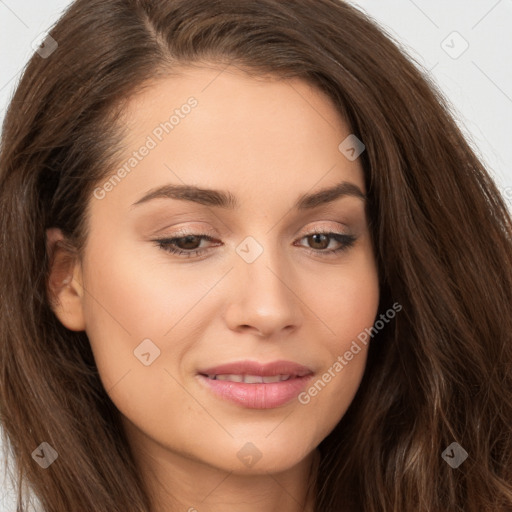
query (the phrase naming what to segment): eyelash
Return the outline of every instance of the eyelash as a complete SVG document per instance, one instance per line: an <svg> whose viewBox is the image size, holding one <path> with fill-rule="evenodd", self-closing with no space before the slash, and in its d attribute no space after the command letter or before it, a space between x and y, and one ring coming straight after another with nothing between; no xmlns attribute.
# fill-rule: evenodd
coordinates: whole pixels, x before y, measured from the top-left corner
<svg viewBox="0 0 512 512"><path fill-rule="evenodd" d="M186 250L178 249L172 246L177 242L184 239L190 237L200 238L202 240L206 240L210 242L216 240L205 233L195 233L185 234L184 232L183 236L178 237L152 240L158 247L165 251L178 256L189 258L202 255L209 250L209 248ZM356 237L352 235L348 235L340 233L320 231L314 231L303 236L300 240L316 235L327 235L329 238L334 239L341 244L340 248L327 250L311 249L307 249L308 253L328 257L347 250L354 245L356 241Z"/></svg>

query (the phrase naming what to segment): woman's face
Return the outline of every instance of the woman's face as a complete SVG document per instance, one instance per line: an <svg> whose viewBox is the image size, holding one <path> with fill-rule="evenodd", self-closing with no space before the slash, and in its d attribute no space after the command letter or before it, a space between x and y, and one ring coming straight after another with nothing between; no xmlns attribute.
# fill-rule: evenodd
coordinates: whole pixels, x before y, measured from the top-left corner
<svg viewBox="0 0 512 512"><path fill-rule="evenodd" d="M74 268L78 298L62 321L74 330L84 329L89 337L103 385L120 412L132 442L155 460L186 460L230 471L262 473L286 470L304 460L338 423L357 391L365 368L367 348L356 337L374 324L379 296L377 271L365 211L363 171L356 152L350 150L350 131L326 96L300 80L253 79L234 68L203 68L184 69L183 75L160 80L131 101L125 116L128 136L123 160L111 177L100 182L90 202L89 235L81 267Z"/></svg>

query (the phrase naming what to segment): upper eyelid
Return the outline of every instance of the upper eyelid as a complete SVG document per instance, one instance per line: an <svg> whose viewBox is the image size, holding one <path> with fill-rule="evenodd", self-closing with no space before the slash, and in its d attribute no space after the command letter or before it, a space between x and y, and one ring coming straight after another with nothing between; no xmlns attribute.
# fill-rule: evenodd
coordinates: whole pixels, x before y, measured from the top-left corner
<svg viewBox="0 0 512 512"><path fill-rule="evenodd" d="M176 229L178 230L170 234L154 235L157 237L166 238L164 239L179 238L189 236L198 236L196 235L209 236L213 238L218 237L217 233L212 229L196 227L189 228L185 227ZM343 232L341 233L337 230L350 230L347 224L344 224L338 221L316 221L319 222L330 222L331 226L315 225L313 227L302 230L305 234L305 235L313 233L325 233L350 234ZM336 228L331 225L334 223L338 225ZM229 228L229 233L230 235L233 231ZM343 225L343 228L338 226Z"/></svg>
<svg viewBox="0 0 512 512"><path fill-rule="evenodd" d="M210 234L206 232L194 231L187 231L185 232L177 232L167 236L162 236L159 238L155 238L155 240L160 241L172 241L177 240L191 236L195 236L202 239L210 239L210 241L216 241L218 237L216 235ZM349 233L336 231L332 229L328 229L316 228L318 229L307 230L297 238L299 239L316 234L339 235L344 235L348 236L352 234Z"/></svg>

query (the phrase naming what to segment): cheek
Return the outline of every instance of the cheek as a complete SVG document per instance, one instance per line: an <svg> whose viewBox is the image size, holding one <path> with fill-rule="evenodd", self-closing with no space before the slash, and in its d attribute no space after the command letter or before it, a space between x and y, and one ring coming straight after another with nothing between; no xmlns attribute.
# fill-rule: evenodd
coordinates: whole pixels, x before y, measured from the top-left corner
<svg viewBox="0 0 512 512"><path fill-rule="evenodd" d="M378 274L373 258L368 251L366 257L358 257L350 267L350 272L341 271L320 282L322 293L310 294L308 300L326 328L322 330L324 334L321 347L324 351L324 365L303 393L299 397L299 401L309 412L312 417L323 418L323 422L318 422L316 436L320 438L326 436L335 426L346 412L358 389L366 366L368 348L372 338L369 334L377 316L380 297L379 293Z"/></svg>
<svg viewBox="0 0 512 512"><path fill-rule="evenodd" d="M323 277L318 283L317 292L310 295L310 299L320 319L321 319L332 336L327 336L330 351L338 354L349 349L351 341L355 339L364 329L372 326L377 314L380 296L378 273L374 258L371 252L365 248L346 261L347 265L339 268Z"/></svg>
<svg viewBox="0 0 512 512"><path fill-rule="evenodd" d="M219 268L214 276L211 272L200 272L199 267L186 269L184 265L170 265L156 247L154 253L140 252L132 246L124 247L121 239L111 243L106 236L97 236L89 245L84 263L84 297L83 306L87 333L102 382L107 392L123 380L121 388L139 382L130 393L129 404L136 403L142 408L152 403L157 404L162 395L149 400L151 393L162 391L165 387L169 388L170 378L162 369L169 369L173 374L187 352L195 334L207 329L209 319L204 313L211 301L202 301L225 271ZM144 366L144 353L146 359L153 361L150 366Z"/></svg>
<svg viewBox="0 0 512 512"><path fill-rule="evenodd" d="M87 291L85 295L84 310L87 324L95 335L103 337L117 333L119 338L125 342L129 338L131 343L147 338L162 338L190 308L196 302L206 293L213 283L199 279L191 279L193 271L186 272L179 266L170 267L163 259L155 261L143 254L134 253L133 247L123 250L119 244L103 245L101 250L91 245L85 265L84 284Z"/></svg>

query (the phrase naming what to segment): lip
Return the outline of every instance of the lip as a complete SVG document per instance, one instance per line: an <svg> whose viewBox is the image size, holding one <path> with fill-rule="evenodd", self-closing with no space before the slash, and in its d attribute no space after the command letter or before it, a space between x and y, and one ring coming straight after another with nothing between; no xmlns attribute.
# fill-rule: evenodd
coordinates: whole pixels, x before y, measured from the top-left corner
<svg viewBox="0 0 512 512"><path fill-rule="evenodd" d="M269 409L281 406L289 402L297 396L304 388L313 375L313 371L309 368L294 362L281 360L268 363L262 363L246 360L205 368L198 371L198 378L209 390L219 397L246 408L257 409ZM288 380L270 383L251 383L215 380L211 379L207 375L223 375L233 374L237 375L244 374L262 376L291 375Z"/></svg>
<svg viewBox="0 0 512 512"><path fill-rule="evenodd" d="M243 360L224 364L213 367L208 367L197 372L204 375L235 374L247 374L261 376L273 376L281 374L289 374L295 377L300 377L314 373L311 369L303 365L289 361L284 360L280 360L267 363L260 363L255 361Z"/></svg>

